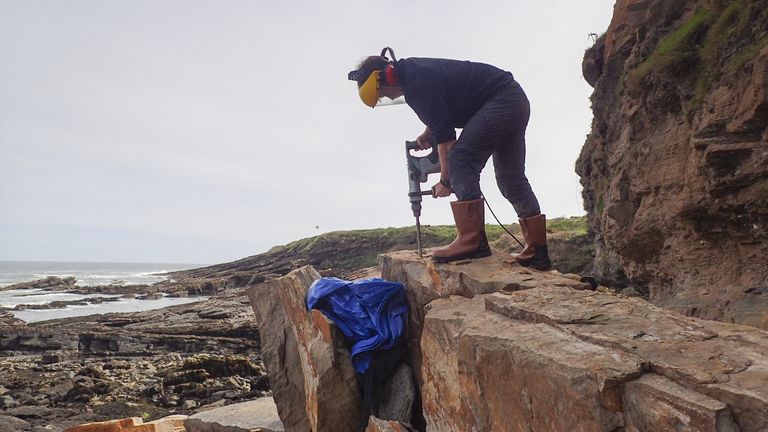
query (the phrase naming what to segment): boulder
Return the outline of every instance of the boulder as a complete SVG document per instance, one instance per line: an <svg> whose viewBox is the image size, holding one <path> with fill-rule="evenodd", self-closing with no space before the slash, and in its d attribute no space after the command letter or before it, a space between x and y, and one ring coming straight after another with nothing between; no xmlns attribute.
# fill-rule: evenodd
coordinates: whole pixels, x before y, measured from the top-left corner
<svg viewBox="0 0 768 432"><path fill-rule="evenodd" d="M265 282L247 290L260 329L263 351L262 355L280 416L287 431L355 431L360 425L361 401L354 370L342 335L323 314L315 310L308 312L306 306L307 291L312 282L321 277L312 267L306 266L291 272L286 276Z"/></svg>

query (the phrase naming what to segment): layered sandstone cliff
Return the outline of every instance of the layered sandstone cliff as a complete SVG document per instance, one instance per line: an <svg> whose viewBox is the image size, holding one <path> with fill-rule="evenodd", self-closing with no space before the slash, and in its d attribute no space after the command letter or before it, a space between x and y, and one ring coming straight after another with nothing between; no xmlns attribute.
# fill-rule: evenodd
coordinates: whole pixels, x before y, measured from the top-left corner
<svg viewBox="0 0 768 432"><path fill-rule="evenodd" d="M622 286L629 284L646 293L653 303L693 316L768 328L768 0L618 0L609 29L585 55L584 75L595 88L592 98L594 117L592 129L576 165L584 187L583 197L596 247L596 273L602 281Z"/></svg>

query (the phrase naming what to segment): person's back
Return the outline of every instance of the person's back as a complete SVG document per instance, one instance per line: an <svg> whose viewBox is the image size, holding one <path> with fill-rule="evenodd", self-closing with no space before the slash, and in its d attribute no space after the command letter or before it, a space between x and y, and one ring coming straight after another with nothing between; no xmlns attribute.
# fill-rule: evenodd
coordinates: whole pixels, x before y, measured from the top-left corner
<svg viewBox="0 0 768 432"><path fill-rule="evenodd" d="M420 110L430 110L429 101L445 103L452 116L450 124L453 128L463 128L466 123L482 105L498 92L513 83L514 79L511 73L487 64L475 62L433 58L406 58L396 62L396 69L408 103L421 118Z"/></svg>

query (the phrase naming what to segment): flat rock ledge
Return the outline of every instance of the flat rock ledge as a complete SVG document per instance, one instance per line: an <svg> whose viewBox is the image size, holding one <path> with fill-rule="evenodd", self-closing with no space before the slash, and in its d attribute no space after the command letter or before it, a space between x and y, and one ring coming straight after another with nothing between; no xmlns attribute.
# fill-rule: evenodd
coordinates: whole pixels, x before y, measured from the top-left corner
<svg viewBox="0 0 768 432"><path fill-rule="evenodd" d="M190 416L185 423L186 432L281 432L285 430L278 416L274 400L269 397L263 397L252 401L229 405L201 412Z"/></svg>
<svg viewBox="0 0 768 432"><path fill-rule="evenodd" d="M174 415L150 422L143 422L141 418L133 417L100 422L88 423L66 429L65 432L284 432L285 430L278 416L275 404L271 397L263 397L255 400L209 409L191 416L181 415ZM18 423L23 421L10 417ZM1 418L0 420L9 421Z"/></svg>
<svg viewBox="0 0 768 432"><path fill-rule="evenodd" d="M418 381L421 411L413 417L414 430L436 431L686 431L751 432L768 431L768 332L756 328L690 318L637 299L607 292L585 290L586 285L556 272L540 272L520 267L499 255L465 262L435 265L408 251L388 253L381 258L382 278L406 284L410 306L409 361ZM348 357L338 331L320 314L306 312L303 295L319 273L307 266L275 280L252 287L248 293L259 322L265 361L278 411L287 431L353 431L360 423L359 401ZM410 425L390 419L371 419L368 430L410 430Z"/></svg>

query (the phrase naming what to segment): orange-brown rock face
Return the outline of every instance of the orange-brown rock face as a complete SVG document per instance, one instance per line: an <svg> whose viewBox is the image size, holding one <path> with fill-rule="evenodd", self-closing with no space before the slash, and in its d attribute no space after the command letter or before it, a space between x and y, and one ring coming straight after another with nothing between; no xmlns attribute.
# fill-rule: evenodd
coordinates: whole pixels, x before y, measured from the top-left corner
<svg viewBox="0 0 768 432"><path fill-rule="evenodd" d="M584 63L585 76L593 86L593 126L576 166L584 187L583 195L596 245L596 271L602 280L620 284L630 284L648 292L651 302L689 315L768 328L768 0L746 1L618 0L609 29L594 48L587 51Z"/></svg>
<svg viewBox="0 0 768 432"><path fill-rule="evenodd" d="M406 285L411 306L409 350L413 367L420 371L420 392L426 431L635 431L662 431L671 430L733 432L760 431L768 427L768 332L752 327L695 319L651 304L647 301L607 292L584 290L583 284L553 272L531 271L494 256L455 264L435 265L411 253L400 252L383 255L382 275Z"/></svg>
<svg viewBox="0 0 768 432"><path fill-rule="evenodd" d="M350 432L359 430L361 410L361 400L349 352L344 345L343 336L320 311L307 312L306 297L309 286L321 276L314 268L307 266L293 271L284 277L259 284L247 290L259 326L263 349L263 355L278 412L286 431L329 431Z"/></svg>
<svg viewBox="0 0 768 432"><path fill-rule="evenodd" d="M408 345L415 347L419 346L424 323L425 307L434 300L455 295L467 297L501 291L510 291L533 288L541 285L568 287L576 289L585 289L588 285L572 279L565 278L558 274L527 269L515 263L509 255L497 254L485 258L442 265L433 264L428 258L421 259L415 251L399 251L385 254L380 257L382 278L403 283L406 287L407 298L409 305L409 316ZM417 349L410 349L409 360L414 370L418 382L422 383L421 370L421 351Z"/></svg>

